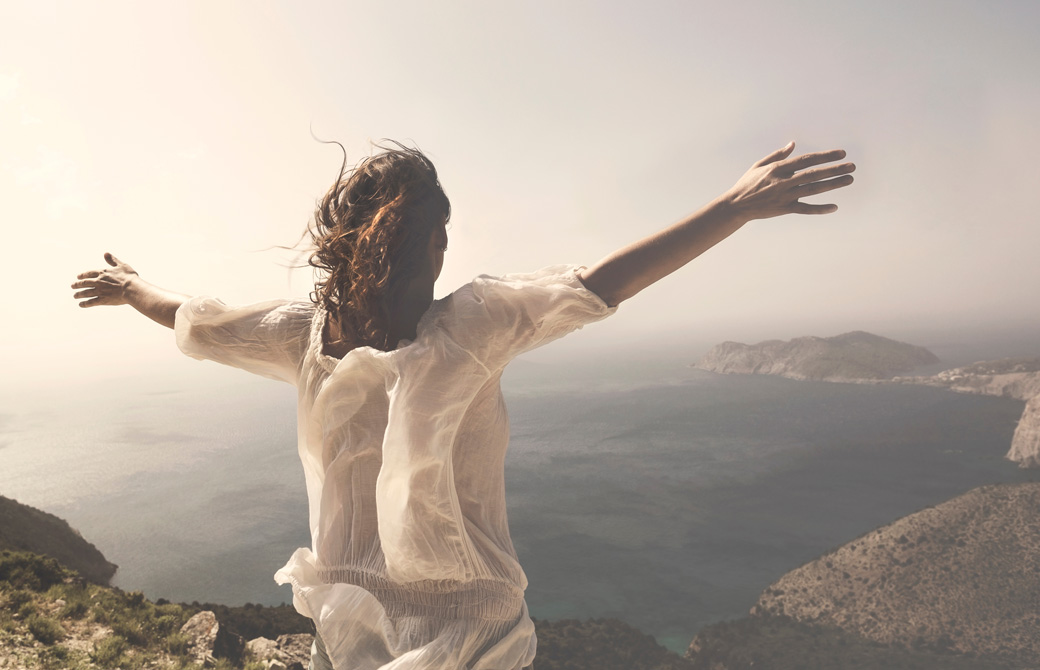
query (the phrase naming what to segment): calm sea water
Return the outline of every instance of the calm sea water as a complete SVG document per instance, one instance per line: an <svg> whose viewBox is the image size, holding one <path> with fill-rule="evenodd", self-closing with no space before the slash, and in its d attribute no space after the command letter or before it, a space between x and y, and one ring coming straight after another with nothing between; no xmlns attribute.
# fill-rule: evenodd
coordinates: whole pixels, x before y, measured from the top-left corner
<svg viewBox="0 0 1040 670"><path fill-rule="evenodd" d="M681 652L702 625L744 615L762 589L789 570L876 527L985 483L1037 479L1003 460L1023 403L914 387L806 383L768 377L720 376L689 369L685 361L582 370L518 361L504 383L511 413L513 438L507 470L511 531L531 584L526 596L533 616L540 618L618 617ZM75 393L50 398L46 405L25 402L0 414L0 493L64 517L119 567L114 584L172 600L276 604L292 597L270 577L296 547L308 544L303 480L295 451L294 389L232 372L178 381L152 381L144 396L131 387L97 396Z"/></svg>

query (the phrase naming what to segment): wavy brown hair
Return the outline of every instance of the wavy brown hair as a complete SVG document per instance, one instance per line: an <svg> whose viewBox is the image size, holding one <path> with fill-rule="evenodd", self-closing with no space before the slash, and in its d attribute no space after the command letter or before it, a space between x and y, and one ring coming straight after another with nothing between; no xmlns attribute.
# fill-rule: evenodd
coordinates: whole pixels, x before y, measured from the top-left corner
<svg viewBox="0 0 1040 670"><path fill-rule="evenodd" d="M345 342L353 346L372 346L387 352L396 344L389 341L389 317L408 282L422 270L427 262L425 254L431 233L450 217L450 203L439 182L434 164L420 151L392 141L375 147L382 152L363 160L347 171L346 160L334 185L318 203L310 231L315 250L308 261L319 273L310 299L324 308L340 327L341 338L336 343Z"/></svg>

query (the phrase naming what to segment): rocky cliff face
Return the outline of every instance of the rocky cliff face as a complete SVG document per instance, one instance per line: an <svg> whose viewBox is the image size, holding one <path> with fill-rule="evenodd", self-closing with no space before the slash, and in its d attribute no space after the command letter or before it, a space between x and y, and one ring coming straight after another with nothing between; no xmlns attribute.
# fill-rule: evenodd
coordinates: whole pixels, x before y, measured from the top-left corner
<svg viewBox="0 0 1040 670"><path fill-rule="evenodd" d="M1027 401L1023 414L1019 421L1013 436L1011 448L1006 457L1023 468L1040 468L1040 393Z"/></svg>
<svg viewBox="0 0 1040 670"><path fill-rule="evenodd" d="M75 570L89 580L99 584L107 584L117 569L116 565L108 561L95 546L87 541L63 519L0 495L0 550L25 551L52 557L64 565Z"/></svg>
<svg viewBox="0 0 1040 670"><path fill-rule="evenodd" d="M856 331L833 337L824 338L808 336L787 341L772 340L750 345L734 342L725 342L712 349L695 365L699 368L718 373L737 374L768 374L803 380L834 381L878 380L889 379L897 374L909 372L922 366L937 363L939 359L927 349L860 331Z"/></svg>
<svg viewBox="0 0 1040 670"><path fill-rule="evenodd" d="M788 617L796 621L837 628L881 644L936 649L1035 667L1040 661L1040 524L1040 483L986 486L939 505L908 516L866 535L787 574L763 592L752 614L765 617Z"/></svg>

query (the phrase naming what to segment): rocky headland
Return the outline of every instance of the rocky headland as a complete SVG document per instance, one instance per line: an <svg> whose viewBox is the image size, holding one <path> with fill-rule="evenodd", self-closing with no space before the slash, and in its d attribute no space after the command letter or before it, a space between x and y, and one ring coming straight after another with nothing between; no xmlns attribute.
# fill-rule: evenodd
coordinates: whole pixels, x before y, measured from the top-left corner
<svg viewBox="0 0 1040 670"><path fill-rule="evenodd" d="M51 556L87 579L98 584L108 584L117 569L116 565L108 561L96 547L87 541L63 519L0 495L0 550L22 551Z"/></svg>
<svg viewBox="0 0 1040 670"><path fill-rule="evenodd" d="M748 619L705 628L694 640L687 655L699 667L721 670L756 667L785 668L1040 668L1040 532L1040 483L988 485L901 519L865 535L789 573L764 590Z"/></svg>
<svg viewBox="0 0 1040 670"><path fill-rule="evenodd" d="M694 365L700 369L723 374L761 374L776 375L799 380L836 381L887 380L896 375L907 373L924 366L938 363L939 359L925 348L893 340L862 331L855 331L832 337L805 336L787 341L771 340L752 345L735 342L725 342L715 346Z"/></svg>

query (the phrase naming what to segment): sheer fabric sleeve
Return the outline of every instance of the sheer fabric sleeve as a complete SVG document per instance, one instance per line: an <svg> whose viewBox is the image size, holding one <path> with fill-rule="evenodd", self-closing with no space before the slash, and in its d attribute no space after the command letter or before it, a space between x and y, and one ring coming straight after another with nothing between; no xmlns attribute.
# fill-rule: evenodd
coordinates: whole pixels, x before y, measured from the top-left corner
<svg viewBox="0 0 1040 670"><path fill-rule="evenodd" d="M231 307L216 299L205 297L196 297L185 302L177 311L175 321L175 333L178 346L186 354L194 358L211 360L271 378L295 384L301 364L309 342L310 327L313 315L313 305L299 301L270 301L242 307Z"/></svg>
<svg viewBox="0 0 1040 670"><path fill-rule="evenodd" d="M532 273L512 274L501 277L481 275L452 295L450 306L451 318L447 319L445 327L450 337L491 370L499 369L517 355L548 343L614 313L617 307L609 307L598 295L587 289L578 277L581 266L551 266Z"/></svg>

